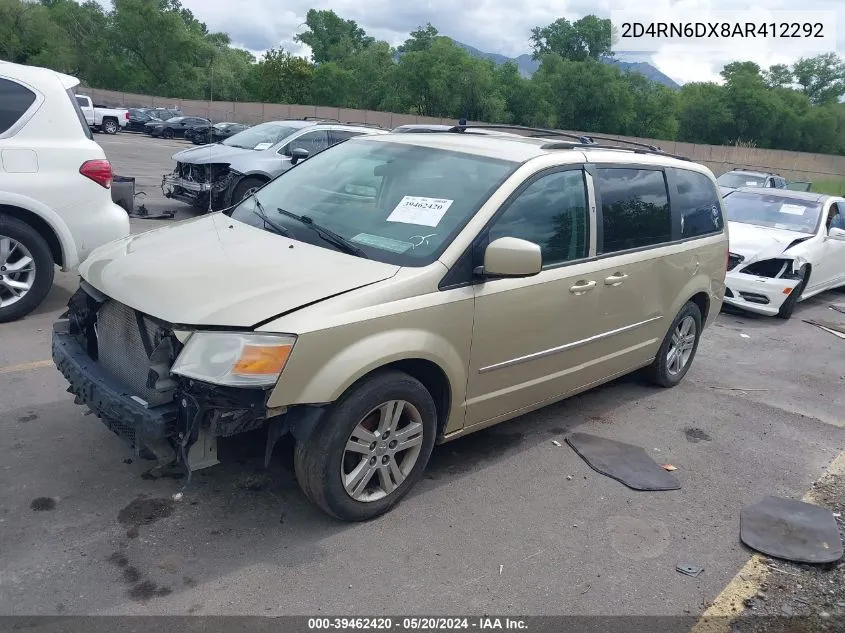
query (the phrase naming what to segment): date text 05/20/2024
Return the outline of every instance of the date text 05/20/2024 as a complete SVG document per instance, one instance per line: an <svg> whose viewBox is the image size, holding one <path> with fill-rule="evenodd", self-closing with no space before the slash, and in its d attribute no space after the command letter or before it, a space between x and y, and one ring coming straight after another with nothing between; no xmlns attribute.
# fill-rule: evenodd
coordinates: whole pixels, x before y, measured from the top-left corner
<svg viewBox="0 0 845 633"><path fill-rule="evenodd" d="M518 618L500 617L475 617L471 618L463 617L450 618L446 617L406 617L399 619L382 617L364 618L360 617L352 618L344 618L308 618L308 630L314 631L325 630L345 631L364 630L392 630L425 632L430 631L467 630L527 630L527 625L525 621Z"/></svg>

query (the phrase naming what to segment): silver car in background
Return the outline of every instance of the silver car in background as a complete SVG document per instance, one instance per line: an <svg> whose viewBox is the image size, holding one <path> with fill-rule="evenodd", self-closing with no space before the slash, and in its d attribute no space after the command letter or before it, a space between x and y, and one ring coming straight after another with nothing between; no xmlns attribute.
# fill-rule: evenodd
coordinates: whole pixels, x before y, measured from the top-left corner
<svg viewBox="0 0 845 633"><path fill-rule="evenodd" d="M188 203L200 210L218 210L235 205L298 162L346 139L365 134L387 134L387 130L364 124L335 123L319 119L273 121L261 123L219 142L177 152L172 158L176 161L176 169L162 178L162 191L166 197Z"/></svg>

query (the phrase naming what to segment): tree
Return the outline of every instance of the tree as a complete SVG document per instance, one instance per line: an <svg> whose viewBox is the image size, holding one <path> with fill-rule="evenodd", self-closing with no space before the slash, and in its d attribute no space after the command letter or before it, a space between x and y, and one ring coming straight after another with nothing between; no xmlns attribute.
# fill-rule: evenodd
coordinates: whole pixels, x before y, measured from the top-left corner
<svg viewBox="0 0 845 633"><path fill-rule="evenodd" d="M651 81L642 74L635 72L627 72L623 74L623 79L633 100L633 112L625 127L624 133L629 136L672 140L676 138L679 128L678 120L675 114L678 109L678 93L658 83Z"/></svg>
<svg viewBox="0 0 845 633"><path fill-rule="evenodd" d="M425 27L420 26L409 34L409 38L401 45L397 49L399 53L416 52L425 51L431 49L436 39L439 35L437 29L428 22Z"/></svg>
<svg viewBox="0 0 845 633"><path fill-rule="evenodd" d="M374 38L367 36L364 30L359 27L355 21L342 19L332 10L322 10L310 9L306 15L306 23L308 30L294 37L295 41L308 45L311 49L313 61L317 64L334 61L339 62L365 49L375 42Z"/></svg>
<svg viewBox="0 0 845 633"><path fill-rule="evenodd" d="M316 66L313 72L313 78L311 84L311 98L310 102L316 105L336 107L353 108L357 107L356 91L355 87L356 81L354 73L341 67L335 62L326 62Z"/></svg>
<svg viewBox="0 0 845 633"><path fill-rule="evenodd" d="M355 107L372 110L387 109L395 107L397 102L397 96L395 76L396 66L394 59L394 51L387 42L377 42L349 57L343 62L342 66L351 72L354 78Z"/></svg>
<svg viewBox="0 0 845 633"><path fill-rule="evenodd" d="M554 22L544 27L535 27L530 38L534 52L532 58L540 60L544 54L555 53L565 60L574 61L584 61L590 58L596 60L605 57L612 56L612 28L610 19L601 19L589 14L573 23L564 18L560 18Z"/></svg>
<svg viewBox="0 0 845 633"><path fill-rule="evenodd" d="M765 83L769 88L788 87L793 84L794 78L792 71L787 65L782 64L771 65L768 70L763 73Z"/></svg>
<svg viewBox="0 0 845 633"><path fill-rule="evenodd" d="M792 69L796 82L801 86L803 91L813 104L829 104L836 103L845 93L845 62L834 53L827 53L808 58L803 58L794 64Z"/></svg>
<svg viewBox="0 0 845 633"><path fill-rule="evenodd" d="M679 140L695 143L712 144L721 144L727 141L728 137L727 129L731 122L731 113L726 97L724 88L714 83L699 83L695 82L683 85L678 98L678 110Z"/></svg>
<svg viewBox="0 0 845 633"><path fill-rule="evenodd" d="M293 56L282 49L270 49L258 64L257 69L257 96L262 101L268 102L298 104L307 103L312 95L312 86L314 67L304 58Z"/></svg>

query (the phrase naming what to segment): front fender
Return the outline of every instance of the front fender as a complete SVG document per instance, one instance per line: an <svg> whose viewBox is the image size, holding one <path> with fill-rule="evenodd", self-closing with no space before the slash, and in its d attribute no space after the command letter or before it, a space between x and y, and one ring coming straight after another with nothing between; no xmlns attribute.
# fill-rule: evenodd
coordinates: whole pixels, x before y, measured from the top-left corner
<svg viewBox="0 0 845 633"><path fill-rule="evenodd" d="M400 328L371 334L355 341L326 357L318 351L322 344L320 331L298 340L290 360L268 401L268 407L287 406L299 404L322 404L336 401L349 387L366 375L381 367L402 360L420 359L434 363L444 372L450 384L452 408L450 420L461 419L454 417L464 400L464 391L467 379L467 367L463 359L466 355L461 353L449 340L431 332L418 329Z"/></svg>
<svg viewBox="0 0 845 633"><path fill-rule="evenodd" d="M74 239L67 225L53 209L34 199L17 193L5 191L0 193L0 206L5 205L16 207L32 213L38 216L47 223L57 237L62 252L63 270L67 271L75 269L79 264L79 257Z"/></svg>

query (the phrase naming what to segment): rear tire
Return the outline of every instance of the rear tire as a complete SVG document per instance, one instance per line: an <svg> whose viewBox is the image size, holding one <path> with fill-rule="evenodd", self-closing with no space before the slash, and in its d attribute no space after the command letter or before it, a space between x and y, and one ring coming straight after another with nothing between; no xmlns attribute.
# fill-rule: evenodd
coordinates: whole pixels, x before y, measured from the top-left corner
<svg viewBox="0 0 845 633"><path fill-rule="evenodd" d="M236 187L233 193L231 202L232 206L237 205L259 188L263 187L266 181L258 178L244 178Z"/></svg>
<svg viewBox="0 0 845 633"><path fill-rule="evenodd" d="M678 385L686 374L694 359L697 349L702 329L702 315L698 306L690 300L683 307L673 321L663 341L651 366L647 368L646 373L650 381L661 387L669 388Z"/></svg>
<svg viewBox="0 0 845 633"><path fill-rule="evenodd" d="M805 264L800 270L802 278L801 282L793 290L782 305L776 317L787 321L792 315L796 306L799 301L801 296L809 281L810 271Z"/></svg>
<svg viewBox="0 0 845 633"><path fill-rule="evenodd" d="M119 127L117 120L112 118L107 118L103 120L101 127L102 131L107 134L117 134Z"/></svg>
<svg viewBox="0 0 845 633"><path fill-rule="evenodd" d="M383 370L372 375L350 389L335 403L306 440L297 442L294 454L294 466L297 479L306 497L331 516L346 521L366 521L384 514L396 505L420 479L433 450L437 428L437 412L432 396L418 380L404 373L392 370ZM356 450L348 450L353 443Z"/></svg>
<svg viewBox="0 0 845 633"><path fill-rule="evenodd" d="M162 132L162 137L165 139L172 139L174 138L174 134L173 130L165 128Z"/></svg>
<svg viewBox="0 0 845 633"><path fill-rule="evenodd" d="M15 321L27 315L40 305L49 292L53 283L55 263L48 245L42 236L31 226L17 219L0 214L0 323ZM18 298L14 300L13 293L20 292L19 283L28 283L32 285ZM31 266L21 266L22 257L32 258ZM34 270L34 279L30 279L25 271L30 269ZM15 263L23 269L17 272L10 272ZM13 288L6 284L10 282L15 283L17 287ZM13 249L9 248L15 244L19 245Z"/></svg>

